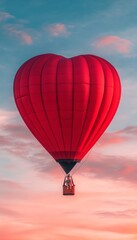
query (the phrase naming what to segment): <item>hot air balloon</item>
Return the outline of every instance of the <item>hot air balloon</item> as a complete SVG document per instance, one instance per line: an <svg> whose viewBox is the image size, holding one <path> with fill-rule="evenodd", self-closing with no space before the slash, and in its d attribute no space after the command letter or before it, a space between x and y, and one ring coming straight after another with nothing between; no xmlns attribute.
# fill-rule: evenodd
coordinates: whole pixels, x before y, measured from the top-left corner
<svg viewBox="0 0 137 240"><path fill-rule="evenodd" d="M85 55L75 56L71 58L66 58L62 56L53 54L43 54L34 57L25 62L19 69L16 74L14 81L14 96L17 107L24 121L35 137L41 144L62 167L67 175L77 163L81 161L88 152L94 145L109 125L115 114L119 104L121 92L120 80L117 72L113 66L106 60L97 56L91 55ZM66 176L64 182L64 195L74 194L74 185L71 175ZM70 182L66 187L66 183ZM67 187L71 187L71 191Z"/></svg>

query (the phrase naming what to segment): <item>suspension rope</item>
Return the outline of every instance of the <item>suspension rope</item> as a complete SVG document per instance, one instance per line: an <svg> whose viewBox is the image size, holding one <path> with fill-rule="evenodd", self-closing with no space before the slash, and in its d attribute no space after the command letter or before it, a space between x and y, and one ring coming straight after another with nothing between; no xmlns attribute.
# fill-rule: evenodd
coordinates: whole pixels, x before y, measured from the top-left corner
<svg viewBox="0 0 137 240"><path fill-rule="evenodd" d="M84 159L80 164L79 162L80 165L72 172L71 176L72 176L85 164L89 155L89 152L88 152Z"/></svg>

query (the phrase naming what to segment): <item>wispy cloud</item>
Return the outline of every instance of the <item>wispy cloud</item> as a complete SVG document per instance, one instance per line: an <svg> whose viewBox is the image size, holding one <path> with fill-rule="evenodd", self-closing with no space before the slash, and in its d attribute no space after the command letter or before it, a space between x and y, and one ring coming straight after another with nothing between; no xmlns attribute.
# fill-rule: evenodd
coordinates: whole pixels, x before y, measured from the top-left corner
<svg viewBox="0 0 137 240"><path fill-rule="evenodd" d="M40 173L47 172L53 172L57 167L54 161L50 156L41 146L28 130L26 126L21 124L15 123L10 122L11 116L15 116L15 113L3 111L1 109L0 134L0 140L1 150L2 150L8 153L12 156L15 156L22 159L26 159L32 164L32 168ZM135 161L136 155L133 156L121 155L120 154L114 155L113 154L105 155L101 152L96 155L96 151L88 155L88 158L85 167L83 166L81 169L85 174L94 176L96 178L106 178L131 182L136 183L137 181L137 174L136 176L137 168L137 162ZM137 130L137 126L130 126L118 132L110 133L105 133L96 146L97 150L104 149L104 147L117 146L119 146L119 143L126 143L123 147L133 141L136 143ZM122 144L121 146L123 152ZM31 145L31 150L29 149Z"/></svg>
<svg viewBox="0 0 137 240"><path fill-rule="evenodd" d="M54 37L67 36L69 33L66 25L62 23L58 23L54 24L51 24L46 27L47 30L50 35Z"/></svg>
<svg viewBox="0 0 137 240"><path fill-rule="evenodd" d="M8 216L15 217L13 216L17 217L20 215L15 211L11 209L4 205L1 205L0 207L0 211L1 215L6 216Z"/></svg>
<svg viewBox="0 0 137 240"><path fill-rule="evenodd" d="M14 120L17 118L18 113L13 111L6 111L2 109L0 109L0 146L1 150L7 153L11 156L15 156L21 159L27 159L32 165L33 169L34 169L39 172L44 172L53 170L55 166L54 160L52 158L53 165L51 162L51 157L46 151L38 142L25 125L25 124L18 123ZM30 149L30 145L31 147L31 152ZM46 162L45 158L47 158Z"/></svg>
<svg viewBox="0 0 137 240"><path fill-rule="evenodd" d="M0 125L6 124L6 123L11 121L11 119L17 116L17 112L13 111L5 111L4 109L0 109Z"/></svg>
<svg viewBox="0 0 137 240"><path fill-rule="evenodd" d="M118 37L120 36L107 35L105 36L104 36L96 40L95 44L94 42L96 48L98 49L102 49L108 52L116 52L122 54L129 54L131 50L131 45L132 45L131 41L130 41L126 39Z"/></svg>
<svg viewBox="0 0 137 240"><path fill-rule="evenodd" d="M2 22L12 18L14 18L14 16L7 12L4 12L0 11L0 22Z"/></svg>
<svg viewBox="0 0 137 240"><path fill-rule="evenodd" d="M132 136L130 135L135 136L137 137L137 126L129 126L127 127L122 130L117 132L117 134L120 134L118 135L123 134L129 135Z"/></svg>
<svg viewBox="0 0 137 240"><path fill-rule="evenodd" d="M100 154L94 154L92 158L93 159L88 159L84 167L83 165L81 169L79 169L79 172L81 172L81 174L88 175L89 177L93 177L103 179L111 179L115 180L124 181L137 184L137 164L136 157L133 158L129 157L111 156L107 156Z"/></svg>
<svg viewBox="0 0 137 240"><path fill-rule="evenodd" d="M135 219L137 216L137 210L135 209L129 209L117 211L114 209L115 210L100 212L96 212L97 215L99 215L110 218L129 218L133 219L131 218Z"/></svg>
<svg viewBox="0 0 137 240"><path fill-rule="evenodd" d="M107 203L107 196L102 192L99 199L94 193L86 198L81 196L78 198L68 199L54 195L48 194L44 194L39 197L32 194L31 198L26 200L25 202L25 198L21 205L17 201L13 206L13 218L11 223L12 211L10 214L10 209L8 209L9 213L9 219L7 215L7 218L1 224L0 232L4 240L9 240L13 239L15 240L22 239L20 240L29 239L37 239L39 238L44 239L45 235L50 240L56 239L65 240L71 239L91 240L89 239L102 240L119 239L123 240L127 239L131 239L129 234L135 234L137 228L136 219L131 222L131 219L119 219L119 216L112 218L108 219L107 215L102 218L101 214L97 216L94 212L95 210L100 209L103 213L103 209ZM120 199L123 203L122 193ZM116 196L112 195L111 197L113 200ZM67 210L70 214L66 213L66 208ZM114 207L112 203L110 207ZM56 198L56 205L55 202L55 196ZM92 203L92 209L91 206L91 201ZM110 199L110 193L109 196Z"/></svg>
<svg viewBox="0 0 137 240"><path fill-rule="evenodd" d="M99 147L99 146L101 147L105 147L103 146L108 145L113 144L113 145L122 143L134 140L136 140L137 134L137 126L129 126L119 131L115 132L105 132L98 142L97 143L96 145Z"/></svg>
<svg viewBox="0 0 137 240"><path fill-rule="evenodd" d="M5 26L6 31L10 34L16 37L17 39L18 37L21 41L23 43L27 45L31 45L33 43L33 39L32 39L31 35L26 32L22 30L16 29L15 26L9 25L7 26Z"/></svg>
<svg viewBox="0 0 137 240"><path fill-rule="evenodd" d="M9 198L19 198L19 199L23 197L24 195L25 187L24 187L20 184L15 181L7 179L0 179L0 196L1 196L0 200L4 199L8 197Z"/></svg>
<svg viewBox="0 0 137 240"><path fill-rule="evenodd" d="M12 189L18 190L22 190L23 188L21 185L14 181L9 180L5 179L0 179L0 189L2 190L3 189L4 190L14 188Z"/></svg>
<svg viewBox="0 0 137 240"><path fill-rule="evenodd" d="M27 31L23 30L22 31L23 27L21 23L22 21L23 23L23 20L19 20L14 17L14 16L7 12L4 12L0 11L0 21L2 24L2 29L6 30L8 33L9 34L21 40L21 42L27 45L31 45L33 42L33 40L31 36ZM12 19L13 19L13 17L16 23L14 24L11 23L7 24L6 21Z"/></svg>

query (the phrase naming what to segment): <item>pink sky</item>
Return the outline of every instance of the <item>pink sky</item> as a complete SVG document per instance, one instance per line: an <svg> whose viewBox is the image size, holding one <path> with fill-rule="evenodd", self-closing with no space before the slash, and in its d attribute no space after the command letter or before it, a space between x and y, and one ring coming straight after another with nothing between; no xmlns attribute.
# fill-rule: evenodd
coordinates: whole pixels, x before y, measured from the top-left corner
<svg viewBox="0 0 137 240"><path fill-rule="evenodd" d="M0 225L0 234L3 240L45 240L45 236L48 240L60 239L61 240L73 239L88 240L92 239L97 240L132 240L137 238L137 224L136 220L137 212L137 168L135 160L137 153L136 145L137 141L136 136L137 127L129 127L117 132L106 132L95 147L86 157L85 163L75 172L74 168L74 179L76 186L76 195L68 197L62 196L62 186L64 175L61 169L49 155L32 136L27 129L24 124L15 124L16 112L9 112L3 111L2 117L0 118L2 146L1 154L6 154L10 161L3 163L3 172L0 173L0 210L1 214ZM131 142L132 154L126 149L127 143L129 147ZM121 150L119 153L119 143ZM16 132L16 138L13 136Z"/></svg>
<svg viewBox="0 0 137 240"><path fill-rule="evenodd" d="M98 240L137 240L137 79L136 75L137 69L137 0L128 1L120 0L113 1L103 0L98 1L92 0L70 0L49 0L11 1L5 0L0 2L0 28L1 32L0 39L0 143L0 240ZM54 53L68 58L82 54L91 54L99 56L110 62L117 70L121 80L122 92L120 104L115 117L109 127L81 164L77 165L72 172L76 188L76 195L68 197L62 195L62 186L64 178L64 172L60 167L35 139L24 124L16 108L13 96L13 83L15 74L22 63L32 57L44 53Z"/></svg>
<svg viewBox="0 0 137 240"><path fill-rule="evenodd" d="M94 239L99 240L112 239L129 240L136 236L137 236L137 228L136 217L137 213L136 204L137 198L136 187L129 183L118 181L97 179L83 176L79 174L75 176L76 190L76 195L73 197L65 197L61 195L61 179L56 178L53 173L52 176L45 176L45 185L50 184L49 180L55 184L48 192L47 187L42 191L38 190L32 183L32 189L27 189L27 181L30 186L30 179L27 180L24 188L20 185L16 186L16 184L12 182L1 182L0 185L4 186L3 195L0 202L1 206L2 221L0 231L3 240L14 240L18 239L22 240L27 239L45 239L45 235L47 239L59 239L63 240L71 238L82 239ZM34 180L44 185L44 183L38 176Z"/></svg>

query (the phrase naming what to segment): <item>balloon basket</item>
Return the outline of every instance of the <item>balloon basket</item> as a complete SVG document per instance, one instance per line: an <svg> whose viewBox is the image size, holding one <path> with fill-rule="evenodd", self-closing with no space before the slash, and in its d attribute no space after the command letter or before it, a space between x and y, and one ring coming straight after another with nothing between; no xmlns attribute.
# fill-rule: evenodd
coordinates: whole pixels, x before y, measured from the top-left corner
<svg viewBox="0 0 137 240"><path fill-rule="evenodd" d="M70 174L69 174L65 176L63 186L63 195L75 195L75 187L72 177L71 178Z"/></svg>

